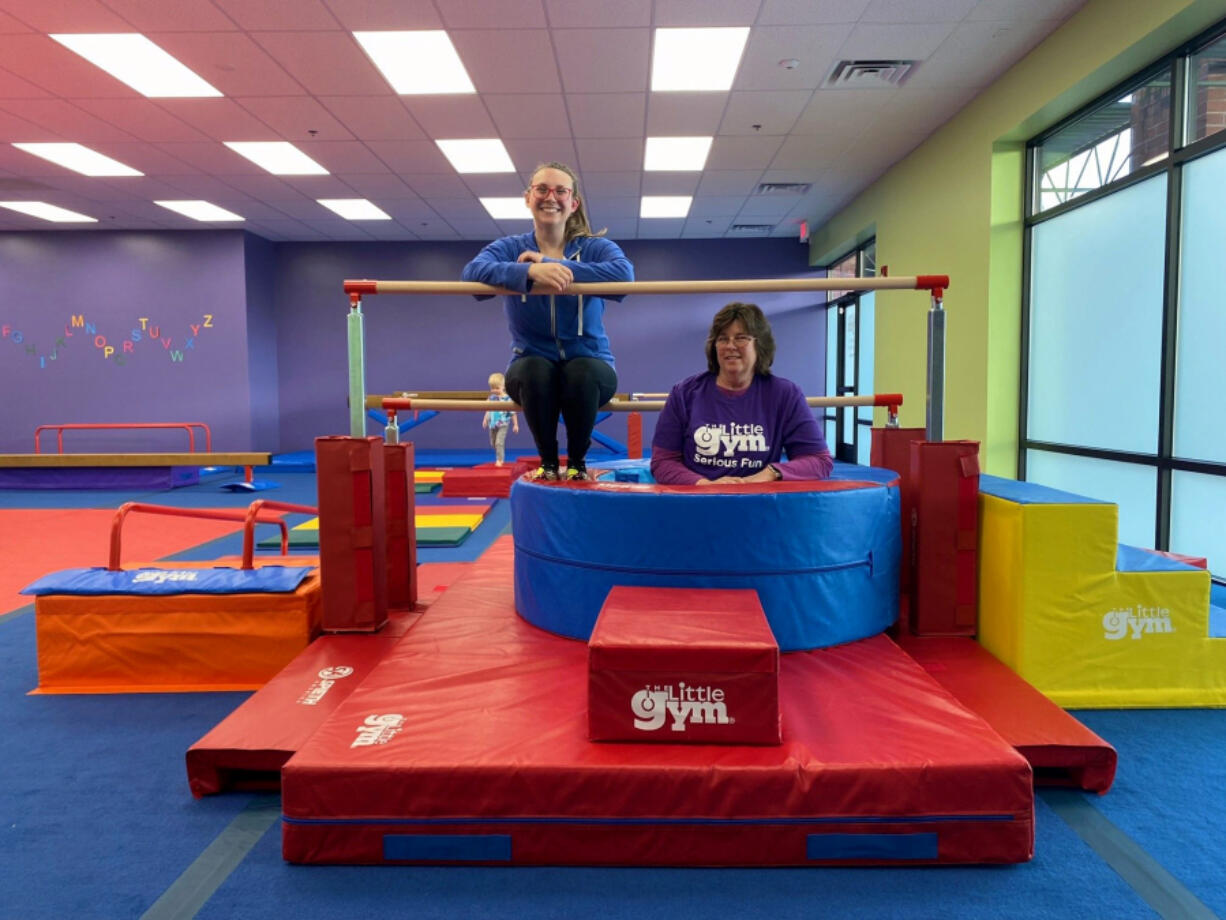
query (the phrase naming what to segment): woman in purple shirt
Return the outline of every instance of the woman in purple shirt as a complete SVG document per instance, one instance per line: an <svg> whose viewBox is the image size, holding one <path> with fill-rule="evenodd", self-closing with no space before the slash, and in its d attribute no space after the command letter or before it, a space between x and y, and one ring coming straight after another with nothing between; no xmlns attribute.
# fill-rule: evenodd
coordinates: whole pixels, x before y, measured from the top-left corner
<svg viewBox="0 0 1226 920"><path fill-rule="evenodd" d="M799 386L769 373L776 347L769 323L758 305L733 302L721 309L714 317L705 344L709 370L679 382L672 388L658 421L652 443L651 471L657 482L667 484L729 484L829 478L834 460Z"/></svg>

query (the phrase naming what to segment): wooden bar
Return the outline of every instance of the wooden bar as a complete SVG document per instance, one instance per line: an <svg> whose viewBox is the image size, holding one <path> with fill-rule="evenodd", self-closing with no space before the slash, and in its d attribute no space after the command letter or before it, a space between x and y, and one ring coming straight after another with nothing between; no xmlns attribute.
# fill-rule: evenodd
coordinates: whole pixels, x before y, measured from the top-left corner
<svg viewBox="0 0 1226 920"><path fill-rule="evenodd" d="M265 466L271 463L271 454L256 452L181 452L177 453L130 453L118 454L96 453L64 454L0 454L0 468L120 467L227 466Z"/></svg>
<svg viewBox="0 0 1226 920"><path fill-rule="evenodd" d="M577 283L571 285L562 293L566 295L613 295L793 292L864 290L907 290L945 288L949 286L948 276L925 275L921 276L760 279L735 279L692 281L653 281ZM351 294L442 294L479 296L522 293L473 282L363 280L345 280L344 290Z"/></svg>
<svg viewBox="0 0 1226 920"><path fill-rule="evenodd" d="M366 398L366 407L398 410L522 411L522 407L513 402L478 399L432 398L411 398L371 395ZM826 407L871 406L884 405L879 396L869 394L856 396L806 397L808 406L817 408ZM620 401L615 399L600 407L600 411L618 412L661 411L665 404L664 400L630 400ZM900 395L896 400L900 405L902 400Z"/></svg>

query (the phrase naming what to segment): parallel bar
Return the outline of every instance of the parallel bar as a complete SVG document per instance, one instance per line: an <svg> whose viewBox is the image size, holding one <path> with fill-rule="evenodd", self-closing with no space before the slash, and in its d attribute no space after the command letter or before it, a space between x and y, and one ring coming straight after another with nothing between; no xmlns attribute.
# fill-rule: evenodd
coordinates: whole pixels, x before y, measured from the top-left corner
<svg viewBox="0 0 1226 920"><path fill-rule="evenodd" d="M811 291L881 290L885 289L908 290L945 288L949 287L949 277L942 275L851 278L732 279L697 281L647 281L592 283L575 283L566 289L566 294L606 295L712 293L802 292ZM345 292L356 294L465 294L477 296L523 293L471 282L409 281L345 280L344 285Z"/></svg>
<svg viewBox="0 0 1226 920"><path fill-rule="evenodd" d="M368 407L392 410L521 411L521 407L515 402L471 399L426 399L378 396L367 396L366 402ZM828 397L807 397L806 402L811 407L828 407L901 405L903 401L901 394L873 395L864 395ZM600 407L600 411L616 412L659 411L664 408L665 400L638 400L634 401L612 401Z"/></svg>
<svg viewBox="0 0 1226 920"><path fill-rule="evenodd" d="M252 452L184 452L180 453L125 453L121 454L99 453L73 454L0 454L0 467L9 468L119 467L216 466L265 466L271 463L270 453Z"/></svg>

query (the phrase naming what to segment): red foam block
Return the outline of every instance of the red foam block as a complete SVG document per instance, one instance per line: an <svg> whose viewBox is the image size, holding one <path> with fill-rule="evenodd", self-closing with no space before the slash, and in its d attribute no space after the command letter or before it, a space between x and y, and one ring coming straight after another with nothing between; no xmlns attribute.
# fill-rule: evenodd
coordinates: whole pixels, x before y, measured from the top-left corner
<svg viewBox="0 0 1226 920"><path fill-rule="evenodd" d="M588 720L591 740L676 743L696 742L780 744L778 696L779 650L755 591L615 586L609 593L589 641Z"/></svg>
<svg viewBox="0 0 1226 920"><path fill-rule="evenodd" d="M514 467L513 466L493 467L460 468L448 470L442 478L442 496L447 497L495 497L504 498L509 496Z"/></svg>

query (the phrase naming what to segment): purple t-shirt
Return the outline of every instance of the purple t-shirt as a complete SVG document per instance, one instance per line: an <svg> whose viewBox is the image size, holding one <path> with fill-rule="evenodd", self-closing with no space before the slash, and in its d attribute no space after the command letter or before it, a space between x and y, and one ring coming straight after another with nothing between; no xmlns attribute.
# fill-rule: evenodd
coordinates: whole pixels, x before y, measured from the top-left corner
<svg viewBox="0 0 1226 920"><path fill-rule="evenodd" d="M800 388L790 381L773 375L756 375L746 392L731 396L718 388L715 374L705 372L678 382L672 389L657 422L652 443L653 450L677 451L686 467L698 475L713 480L726 475L745 476L761 470L766 464L779 462L785 449L790 457L828 453L826 442Z"/></svg>

